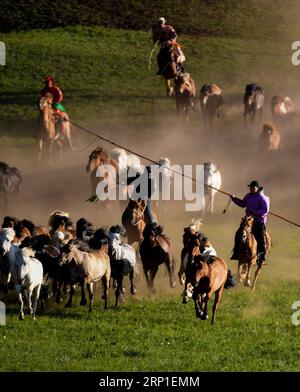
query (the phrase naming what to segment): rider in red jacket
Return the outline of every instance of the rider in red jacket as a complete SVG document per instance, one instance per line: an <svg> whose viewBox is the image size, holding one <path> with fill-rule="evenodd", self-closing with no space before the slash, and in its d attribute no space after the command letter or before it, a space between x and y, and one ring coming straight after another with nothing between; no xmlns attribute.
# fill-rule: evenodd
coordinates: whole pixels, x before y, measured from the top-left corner
<svg viewBox="0 0 300 392"><path fill-rule="evenodd" d="M65 115L66 111L63 105L62 104L63 94L61 90L58 86L55 85L55 81L53 77L52 76L48 76L44 78L43 82L45 83L45 87L40 92L41 96L45 96L49 92L52 96L52 106L55 112L58 124L59 131L62 135L63 128L64 126L63 122L63 118L67 115Z"/></svg>

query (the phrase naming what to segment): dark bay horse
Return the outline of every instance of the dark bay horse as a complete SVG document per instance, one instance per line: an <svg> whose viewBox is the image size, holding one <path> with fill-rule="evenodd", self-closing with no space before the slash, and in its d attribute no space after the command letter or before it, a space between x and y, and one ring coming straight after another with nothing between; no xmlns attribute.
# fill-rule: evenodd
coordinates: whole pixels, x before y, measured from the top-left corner
<svg viewBox="0 0 300 392"><path fill-rule="evenodd" d="M171 245L171 241L166 235L162 234L162 228L155 223L146 225L143 234L144 238L140 246L140 254L144 272L146 278L149 294L155 294L156 291L153 286L153 282L158 271L158 269L161 264L165 264L169 275L169 279L170 287L173 288L176 286L174 278L175 262L172 256L170 251Z"/></svg>

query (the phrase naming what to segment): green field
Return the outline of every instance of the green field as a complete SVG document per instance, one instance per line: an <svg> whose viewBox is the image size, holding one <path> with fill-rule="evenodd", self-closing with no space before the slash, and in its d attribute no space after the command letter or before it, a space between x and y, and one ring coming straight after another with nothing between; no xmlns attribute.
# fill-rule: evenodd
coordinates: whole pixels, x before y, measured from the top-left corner
<svg viewBox="0 0 300 392"><path fill-rule="evenodd" d="M186 68L195 80L198 94L200 86L206 82L221 84L225 98L216 151L218 159L223 160L225 173L224 189L242 192L249 175L261 175L273 188L272 209L299 222L299 192L285 170L294 162L297 168L299 138L287 138L294 154L290 159L288 155L269 173L257 159L250 135L243 133L241 102L245 84L255 82L264 86L268 108L272 94L290 95L296 102L299 95L299 68L291 64L291 43L299 38L297 1L290 0L290 6L280 1L187 1L184 13L180 1L151 2L130 0L115 13L106 0L100 13L94 13L98 26L89 26L88 19L92 14L80 7L64 9L65 20L72 16L72 26L65 26L64 20L49 14L45 29L30 29L43 10L43 0L31 21L24 9L25 1L16 11L10 1L4 1L6 9L16 12L15 19L9 14L8 24L19 19L21 32L8 28L0 36L7 49L7 64L0 68L0 161L4 158L21 165L34 197L28 193L18 211L39 223L45 223L49 212L55 208L70 210L77 218L85 213L94 223L98 218L97 213L84 203L89 194L87 175L84 171L87 156L83 153L69 159L64 167L58 165L50 172L45 167L35 168L33 132L37 115L37 102L44 75L52 74L64 93L64 102L71 119L83 125L105 130L105 134L154 158L159 153L182 161L214 159L214 139L206 143L205 132L199 133L200 113L192 113L190 128L179 129L176 124L174 99L166 97L162 79L156 75L156 59L153 55L151 71L147 70L151 46L149 21L158 16L158 4L163 3L160 10L178 29L180 42L186 55ZM300 328L291 323L292 303L300 300L299 267L300 242L298 229L271 218L270 229L274 243L269 262L259 278L256 292L240 287L225 291L215 325L196 319L193 304L181 305L181 287L172 292L166 287L167 279L161 271L158 281L158 295L149 299L145 289L145 281L138 281L138 296L131 299L127 289L125 303L115 310L111 293L109 311L104 311L98 292L93 313L79 306L78 296L74 309L65 309L62 305L48 304L45 314L39 314L36 322L32 322L27 314L24 323L17 319L18 308L13 293L9 298L6 326L0 326L0 371L300 371ZM217 214L205 218L205 231L223 257L228 261L235 230L242 212L236 209L225 217L221 213L227 200L219 198ZM174 242L174 253L178 262L182 240L182 230L192 216L176 214L171 209L162 223ZM62 192L58 185L60 179L73 181L72 195ZM299 134L295 121L292 135ZM0 10L0 32L1 27L4 11ZM25 14L29 23L20 24ZM170 4L175 4L173 19ZM235 273L235 262L229 262ZM115 224L120 216L114 215Z"/></svg>

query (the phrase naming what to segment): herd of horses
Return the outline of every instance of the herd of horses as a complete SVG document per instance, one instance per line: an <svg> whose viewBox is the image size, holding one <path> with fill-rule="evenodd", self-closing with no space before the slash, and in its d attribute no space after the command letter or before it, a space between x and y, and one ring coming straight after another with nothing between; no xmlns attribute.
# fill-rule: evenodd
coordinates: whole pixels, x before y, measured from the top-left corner
<svg viewBox="0 0 300 392"><path fill-rule="evenodd" d="M101 291L98 282L102 282L104 306L107 310L110 287L115 289L115 307L124 297L124 277L128 275L130 279L130 291L133 296L137 293L134 277L141 276L140 269L143 268L149 295L155 294L154 281L160 265L165 265L168 274L170 287L174 289L176 264L172 249L172 241L163 231L162 227L156 223L147 224L142 214L138 235L130 240L125 241L125 236L136 223L128 214L122 217L124 228L118 225L94 229L93 224L84 218L79 219L74 226L67 212L55 211L50 215L48 226L38 226L26 219L20 220L9 215L4 218L0 235L0 271L5 301L10 287L15 289L19 302L19 319L24 320L24 298L28 303L30 314L35 320L38 301L40 298L41 310L46 306L51 306L51 301L62 302L64 293L69 296L65 306L72 307L76 284L81 287L80 305L86 306L85 285L89 295L89 312L93 307L94 293ZM223 290L234 286L237 281L254 290L261 267L257 262L256 242L252 233L253 217L243 217L241 224L243 239L240 245L236 280L234 280L225 260L218 255L210 240L205 236L201 219L193 219L183 231L183 236L180 267L178 273L179 281L184 287L182 303L186 305L191 297L195 305L196 316L202 320L208 320L208 302L215 294L211 323L215 321L216 311L222 297ZM130 211L140 210L139 201L131 201ZM257 264L254 280L251 284L251 269ZM271 247L271 241L268 235L267 248Z"/></svg>

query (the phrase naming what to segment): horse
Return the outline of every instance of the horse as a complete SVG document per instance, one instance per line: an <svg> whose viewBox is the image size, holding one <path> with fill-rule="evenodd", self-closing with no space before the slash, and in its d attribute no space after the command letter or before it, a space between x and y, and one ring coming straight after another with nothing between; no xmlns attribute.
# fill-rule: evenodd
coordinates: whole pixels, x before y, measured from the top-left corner
<svg viewBox="0 0 300 392"><path fill-rule="evenodd" d="M122 215L122 223L126 230L127 239L129 244L131 245L137 242L139 244L143 241L143 232L146 224L144 217L145 201L141 200L134 200L130 199L128 204Z"/></svg>
<svg viewBox="0 0 300 392"><path fill-rule="evenodd" d="M157 59L159 69L158 74L163 75L165 82L167 91L167 95L171 96L173 93L173 88L171 85L171 80L175 79L177 75L177 58L176 51L178 49L175 43L166 42L162 46L158 54Z"/></svg>
<svg viewBox="0 0 300 392"><path fill-rule="evenodd" d="M218 85L213 83L209 84L205 83L201 88L199 98L201 110L202 108L203 117L205 124L211 124L215 116L220 117L220 113L219 108L224 102L221 89Z"/></svg>
<svg viewBox="0 0 300 392"><path fill-rule="evenodd" d="M222 183L221 173L216 163L212 162L206 162L202 165L204 165L204 198L203 203L204 201L203 215L205 210L209 210L209 214L214 212L214 199L216 194L221 187ZM208 203L205 203L207 199Z"/></svg>
<svg viewBox="0 0 300 392"><path fill-rule="evenodd" d="M259 111L262 118L262 114L265 97L265 93L262 87L256 85L256 84L253 83L251 84L246 85L245 91L243 99L244 107L244 121L246 121L246 116L249 115L250 117L250 121L253 122L256 114Z"/></svg>
<svg viewBox="0 0 300 392"><path fill-rule="evenodd" d="M131 294L134 295L138 292L137 291L134 285L134 269L136 265L136 253L134 248L128 244L121 243L121 227L117 225L110 228L109 235L109 243L111 267L111 277L116 281L115 295L116 299L115 306L118 306L118 301L121 296L121 299L124 291L123 284L123 279L125 275L129 275L131 287Z"/></svg>
<svg viewBox="0 0 300 392"><path fill-rule="evenodd" d="M205 235L201 232L202 224L200 219L192 221L188 227L184 228L183 241L183 248L181 252L181 262L180 269L178 273L179 280L181 284L185 286L183 294L183 304L188 303L189 297L191 297L192 289L191 284L190 269L191 261L196 254L201 254L206 257L213 256L217 256L217 254L211 243Z"/></svg>
<svg viewBox="0 0 300 392"><path fill-rule="evenodd" d="M154 288L153 283L160 264L165 264L169 275L169 283L171 288L175 288L176 284L174 278L175 262L170 252L171 242L169 238L164 234L162 234L162 228L155 223L151 224L147 224L143 231L143 240L140 245L140 254L144 272L146 278L149 295L157 293Z"/></svg>
<svg viewBox="0 0 300 392"><path fill-rule="evenodd" d="M104 293L103 298L105 303L104 308L107 309L107 302L108 298L109 284L111 273L110 259L108 255L108 246L107 241L103 241L101 248L99 249L88 252L79 250L75 244L69 243L62 249L61 258L61 265L64 270L63 278L60 281L60 287L63 280L71 285L71 288L69 298L66 307L72 307L72 301L75 291L75 285L79 283L83 291L84 284L86 283L89 296L89 311L92 312L93 300L94 296L93 289L93 284L101 279L104 286ZM83 296L81 300L85 299ZM82 305L86 303L81 302Z"/></svg>
<svg viewBox="0 0 300 392"><path fill-rule="evenodd" d="M107 179L107 186L104 188L105 192L109 192L111 190L117 190L117 186L119 177L119 166L117 162L109 157L108 151L100 146L98 146L89 156L88 162L86 166L86 171L90 174L90 178L92 195L95 196L97 193L97 188L100 181ZM105 202L106 209L111 206L110 201L106 199Z"/></svg>
<svg viewBox="0 0 300 392"><path fill-rule="evenodd" d="M237 274L239 282L244 284L244 286L253 288L251 289L255 291L256 283L262 266L261 262L257 264L257 269L256 269L253 283L251 286L250 276L251 270L257 262L257 242L252 232L254 221L254 216L246 216L242 218L239 230L241 231L242 235L242 240L240 244L238 255L238 272ZM267 231L265 234L266 244L266 255L269 251L271 246L271 240L270 236Z"/></svg>
<svg viewBox="0 0 300 392"><path fill-rule="evenodd" d="M280 146L281 142L281 137L277 129L274 124L270 123L267 123L263 125L263 127L262 132L259 138L259 145L261 150L265 152L278 150Z"/></svg>
<svg viewBox="0 0 300 392"><path fill-rule="evenodd" d="M36 134L36 139L38 143L38 162L41 162L42 157L43 145L45 144L47 149L48 161L50 164L52 161L52 156L53 144L56 142L59 147L60 151L60 159L63 155L63 139L66 139L72 151L74 150L71 139L71 133L70 126L68 121L68 116L65 112L63 120L67 120L64 123L62 135L57 134L55 129L56 117L54 109L52 107L53 96L48 92L45 96L41 97L39 103L40 115L38 121L38 128Z"/></svg>
<svg viewBox="0 0 300 392"><path fill-rule="evenodd" d="M9 195L19 195L21 183L22 183L22 176L20 171L15 167L9 167L5 162L0 162L0 196L4 201L4 209L6 212L8 205Z"/></svg>
<svg viewBox="0 0 300 392"><path fill-rule="evenodd" d="M273 96L271 100L271 110L274 123L275 122L283 122L281 121L285 119L289 120L292 120L295 114L295 107L293 102L290 97L286 96Z"/></svg>
<svg viewBox="0 0 300 392"><path fill-rule="evenodd" d="M189 119L189 112L193 105L193 99L196 95L196 90L195 83L188 73L179 73L175 79L175 91L176 101L177 115L180 116L183 112L187 123Z"/></svg>

